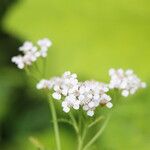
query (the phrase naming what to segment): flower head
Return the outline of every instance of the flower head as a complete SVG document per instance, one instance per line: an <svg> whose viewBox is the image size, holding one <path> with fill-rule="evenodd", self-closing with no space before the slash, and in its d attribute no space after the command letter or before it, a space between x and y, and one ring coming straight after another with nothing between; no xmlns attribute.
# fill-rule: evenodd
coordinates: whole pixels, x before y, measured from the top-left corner
<svg viewBox="0 0 150 150"><path fill-rule="evenodd" d="M52 86L52 82L50 80L42 79L38 84L37 82L36 88L39 89L50 89Z"/></svg>
<svg viewBox="0 0 150 150"><path fill-rule="evenodd" d="M37 44L42 48L47 48L51 46L52 44L52 42L47 38L42 39L38 40Z"/></svg>
<svg viewBox="0 0 150 150"><path fill-rule="evenodd" d="M22 46L20 47L19 48L19 52L20 50L23 54L24 55L20 55L12 57L12 59L11 59L13 63L15 63L19 69L23 69L25 66L30 65L34 62L40 57L46 57L47 55L48 48L52 45L52 42L46 38L41 40L40 40L37 42L40 48L38 50L38 47L34 45L33 44L32 42L28 41L24 42Z"/></svg>
<svg viewBox="0 0 150 150"><path fill-rule="evenodd" d="M110 81L109 88L112 89L116 88L120 90L121 90L121 94L126 97L130 94L134 94L137 90L141 88L145 88L146 87L146 83L142 82L137 76L137 75L134 74L133 70L128 70L124 71L123 69L114 70L116 69L110 69L109 71L109 75L111 79Z"/></svg>
<svg viewBox="0 0 150 150"><path fill-rule="evenodd" d="M99 106L100 105L106 105L106 107L111 108L113 106L111 102L109 101L111 101L111 97L105 93L109 91L109 90L108 86L106 84L95 81L87 81L83 82L80 86L79 90L79 94L78 98L83 109L84 110L87 112L87 115L92 116L94 115L94 112L95 108Z"/></svg>
<svg viewBox="0 0 150 150"><path fill-rule="evenodd" d="M25 65L23 59L24 58L20 55L12 57L11 61L16 64L19 69L23 69Z"/></svg>
<svg viewBox="0 0 150 150"><path fill-rule="evenodd" d="M97 107L101 105L106 105L106 107L110 108L113 106L111 102L111 98L110 96L106 94L109 90L108 86L106 84L95 81L91 81L79 82L75 73L71 73L70 71L66 71L61 77L55 77L49 80L42 80L37 84L37 88L40 89L46 88L51 89L53 90L52 97L57 100L61 100L63 97L62 105L63 111L67 113L69 112L71 108L77 110L81 107L86 112L88 116L92 116L94 115L94 111L96 108Z"/></svg>

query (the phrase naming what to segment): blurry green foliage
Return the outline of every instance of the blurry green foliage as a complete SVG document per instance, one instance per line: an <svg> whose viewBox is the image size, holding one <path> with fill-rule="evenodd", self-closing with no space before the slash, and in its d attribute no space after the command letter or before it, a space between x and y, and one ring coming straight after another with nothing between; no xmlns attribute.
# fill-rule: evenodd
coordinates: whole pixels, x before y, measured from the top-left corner
<svg viewBox="0 0 150 150"><path fill-rule="evenodd" d="M79 79L94 79L108 81L107 71L111 67L133 68L139 76L149 84L150 82L150 71L149 67L150 49L150 1L146 0L125 0L121 1L117 0L114 1L110 0L70 0L45 0L41 1L33 0L20 0L20 2L13 6L9 11L3 22L3 28L12 34L21 38L33 40L35 41L40 38L47 36L53 41L53 46L49 52L47 70L47 77L60 74L66 70L70 70L79 74ZM95 144L95 148L99 144L100 149L109 150L135 150L148 150L150 146L149 139L150 132L149 128L150 124L149 118L150 96L150 89L149 87L145 90L141 90L135 95L130 97L129 100L122 99L122 100L115 109L111 120L106 130L99 141ZM28 90L22 89L23 96L22 99L26 99L27 109L21 105L18 105L25 109L14 122L14 128L17 133L3 149L10 150L23 149L27 150L36 148L28 141L28 137L34 134L38 137L47 149L54 148L54 141L51 127L48 123L49 113L47 103L45 102L43 97L38 95L42 101L38 100L36 103L37 92L30 90L33 88L33 84L27 86ZM65 149L72 147L75 147L75 136L71 131L69 126L61 126L63 145ZM5 102L6 96L3 95L3 87L0 93L3 97L2 103L6 103L11 100L10 97ZM6 105L5 104L6 113L10 114ZM29 108L29 103L34 109ZM13 108L16 107L14 102ZM0 112L2 117L5 116ZM6 54L10 55L10 51ZM17 85L16 81L13 85ZM37 130L42 126L41 130ZM7 68L5 73L7 75Z"/></svg>

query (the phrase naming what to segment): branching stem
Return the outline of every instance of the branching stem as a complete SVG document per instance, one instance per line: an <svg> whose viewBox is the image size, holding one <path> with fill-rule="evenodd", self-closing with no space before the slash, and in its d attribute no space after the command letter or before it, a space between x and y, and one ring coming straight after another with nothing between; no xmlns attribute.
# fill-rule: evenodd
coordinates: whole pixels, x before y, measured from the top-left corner
<svg viewBox="0 0 150 150"><path fill-rule="evenodd" d="M52 98L49 102L50 106L50 108L52 115L53 123L54 127L55 137L57 148L57 150L61 150L61 146L60 139L59 130L57 118L56 112L53 99Z"/></svg>
<svg viewBox="0 0 150 150"><path fill-rule="evenodd" d="M83 150L86 150L97 140L104 130L108 122L110 117L108 117L101 128L99 130L91 140L84 146Z"/></svg>

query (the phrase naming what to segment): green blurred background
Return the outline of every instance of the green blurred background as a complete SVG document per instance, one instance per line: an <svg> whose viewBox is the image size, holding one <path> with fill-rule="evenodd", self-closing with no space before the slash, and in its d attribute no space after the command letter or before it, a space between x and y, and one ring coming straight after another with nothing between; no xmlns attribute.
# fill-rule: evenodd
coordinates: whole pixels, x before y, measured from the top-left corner
<svg viewBox="0 0 150 150"><path fill-rule="evenodd" d="M30 81L23 71L18 70L10 61L11 57L18 53L17 48L21 45L24 40L30 40L35 41L40 38L47 37L53 41L53 45L49 52L47 63L47 77L60 74L67 70L78 73L81 80L93 79L105 81L109 81L108 74L108 69L112 67L119 68L132 68L148 85L150 81L150 1L148 0L83 0L0 0L0 149L5 150L36 150L36 148L32 145L28 139L31 136L38 138L47 150L51 150L55 148L54 137L50 120L50 113L46 99L40 92L36 91L34 82ZM95 150L149 150L150 148L150 96L150 90L149 86L145 90L141 90L126 100L123 99L117 108L115 108L113 115L105 131L99 140L95 145ZM74 131L68 126L61 123L61 137L64 150L74 150L76 145Z"/></svg>

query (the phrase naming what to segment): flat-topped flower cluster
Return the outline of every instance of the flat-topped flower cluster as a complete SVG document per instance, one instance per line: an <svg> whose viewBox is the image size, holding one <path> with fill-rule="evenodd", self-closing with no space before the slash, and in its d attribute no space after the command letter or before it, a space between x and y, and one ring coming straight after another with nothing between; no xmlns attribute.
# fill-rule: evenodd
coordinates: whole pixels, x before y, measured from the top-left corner
<svg viewBox="0 0 150 150"><path fill-rule="evenodd" d="M134 74L132 70L123 71L122 69L114 70L116 69L110 69L109 74L111 78L110 83L108 84L96 81L91 81L79 82L77 78L77 75L68 71L64 73L61 77L55 77L48 80L44 79L41 80L37 85L37 89L44 89L46 88L50 90L52 89L53 90L52 97L57 100L59 100L63 99L62 103L63 111L67 113L69 112L71 108L77 110L81 107L86 112L88 116L92 116L94 115L94 111L97 107L101 106L105 106L110 109L113 105L111 101L111 97L106 93L111 89L116 88L122 91L122 95L124 96L128 96L130 94L126 94L124 93L129 92L133 94L136 90L140 88L143 88L147 85L143 82L141 82L139 78Z"/></svg>
<svg viewBox="0 0 150 150"><path fill-rule="evenodd" d="M109 71L109 75L111 79L110 81L109 88L112 89L116 88L120 90L121 90L121 94L126 97L130 94L134 94L139 88L144 88L146 87L146 83L142 82L137 76L137 75L134 74L133 70L127 69L129 70L124 71L123 69L114 70L116 69L110 69Z"/></svg>
<svg viewBox="0 0 150 150"><path fill-rule="evenodd" d="M109 90L108 85L95 81L91 81L79 82L77 78L77 75L73 73L73 75L70 71L66 71L61 77L55 77L49 80L44 80L46 79L41 80L37 85L37 89L42 89L44 88L53 89L53 92L54 91L52 95L54 99L59 100L63 97L65 97L62 99L64 99L62 103L63 111L67 113L68 112L70 111L70 107L71 108L78 110L81 107L86 111L89 116L93 116L95 108L99 106L100 104L105 105L109 108L111 108L112 107L111 98L110 96L106 94Z"/></svg>
<svg viewBox="0 0 150 150"><path fill-rule="evenodd" d="M32 42L28 41L24 42L22 46L20 47L19 48L19 52L20 50L23 54L24 55L20 55L12 57L12 62L16 64L19 69L23 69L26 65L30 65L34 62L40 57L46 57L47 55L48 48L52 45L52 43L49 39L45 38L37 41L37 45L34 45Z"/></svg>

